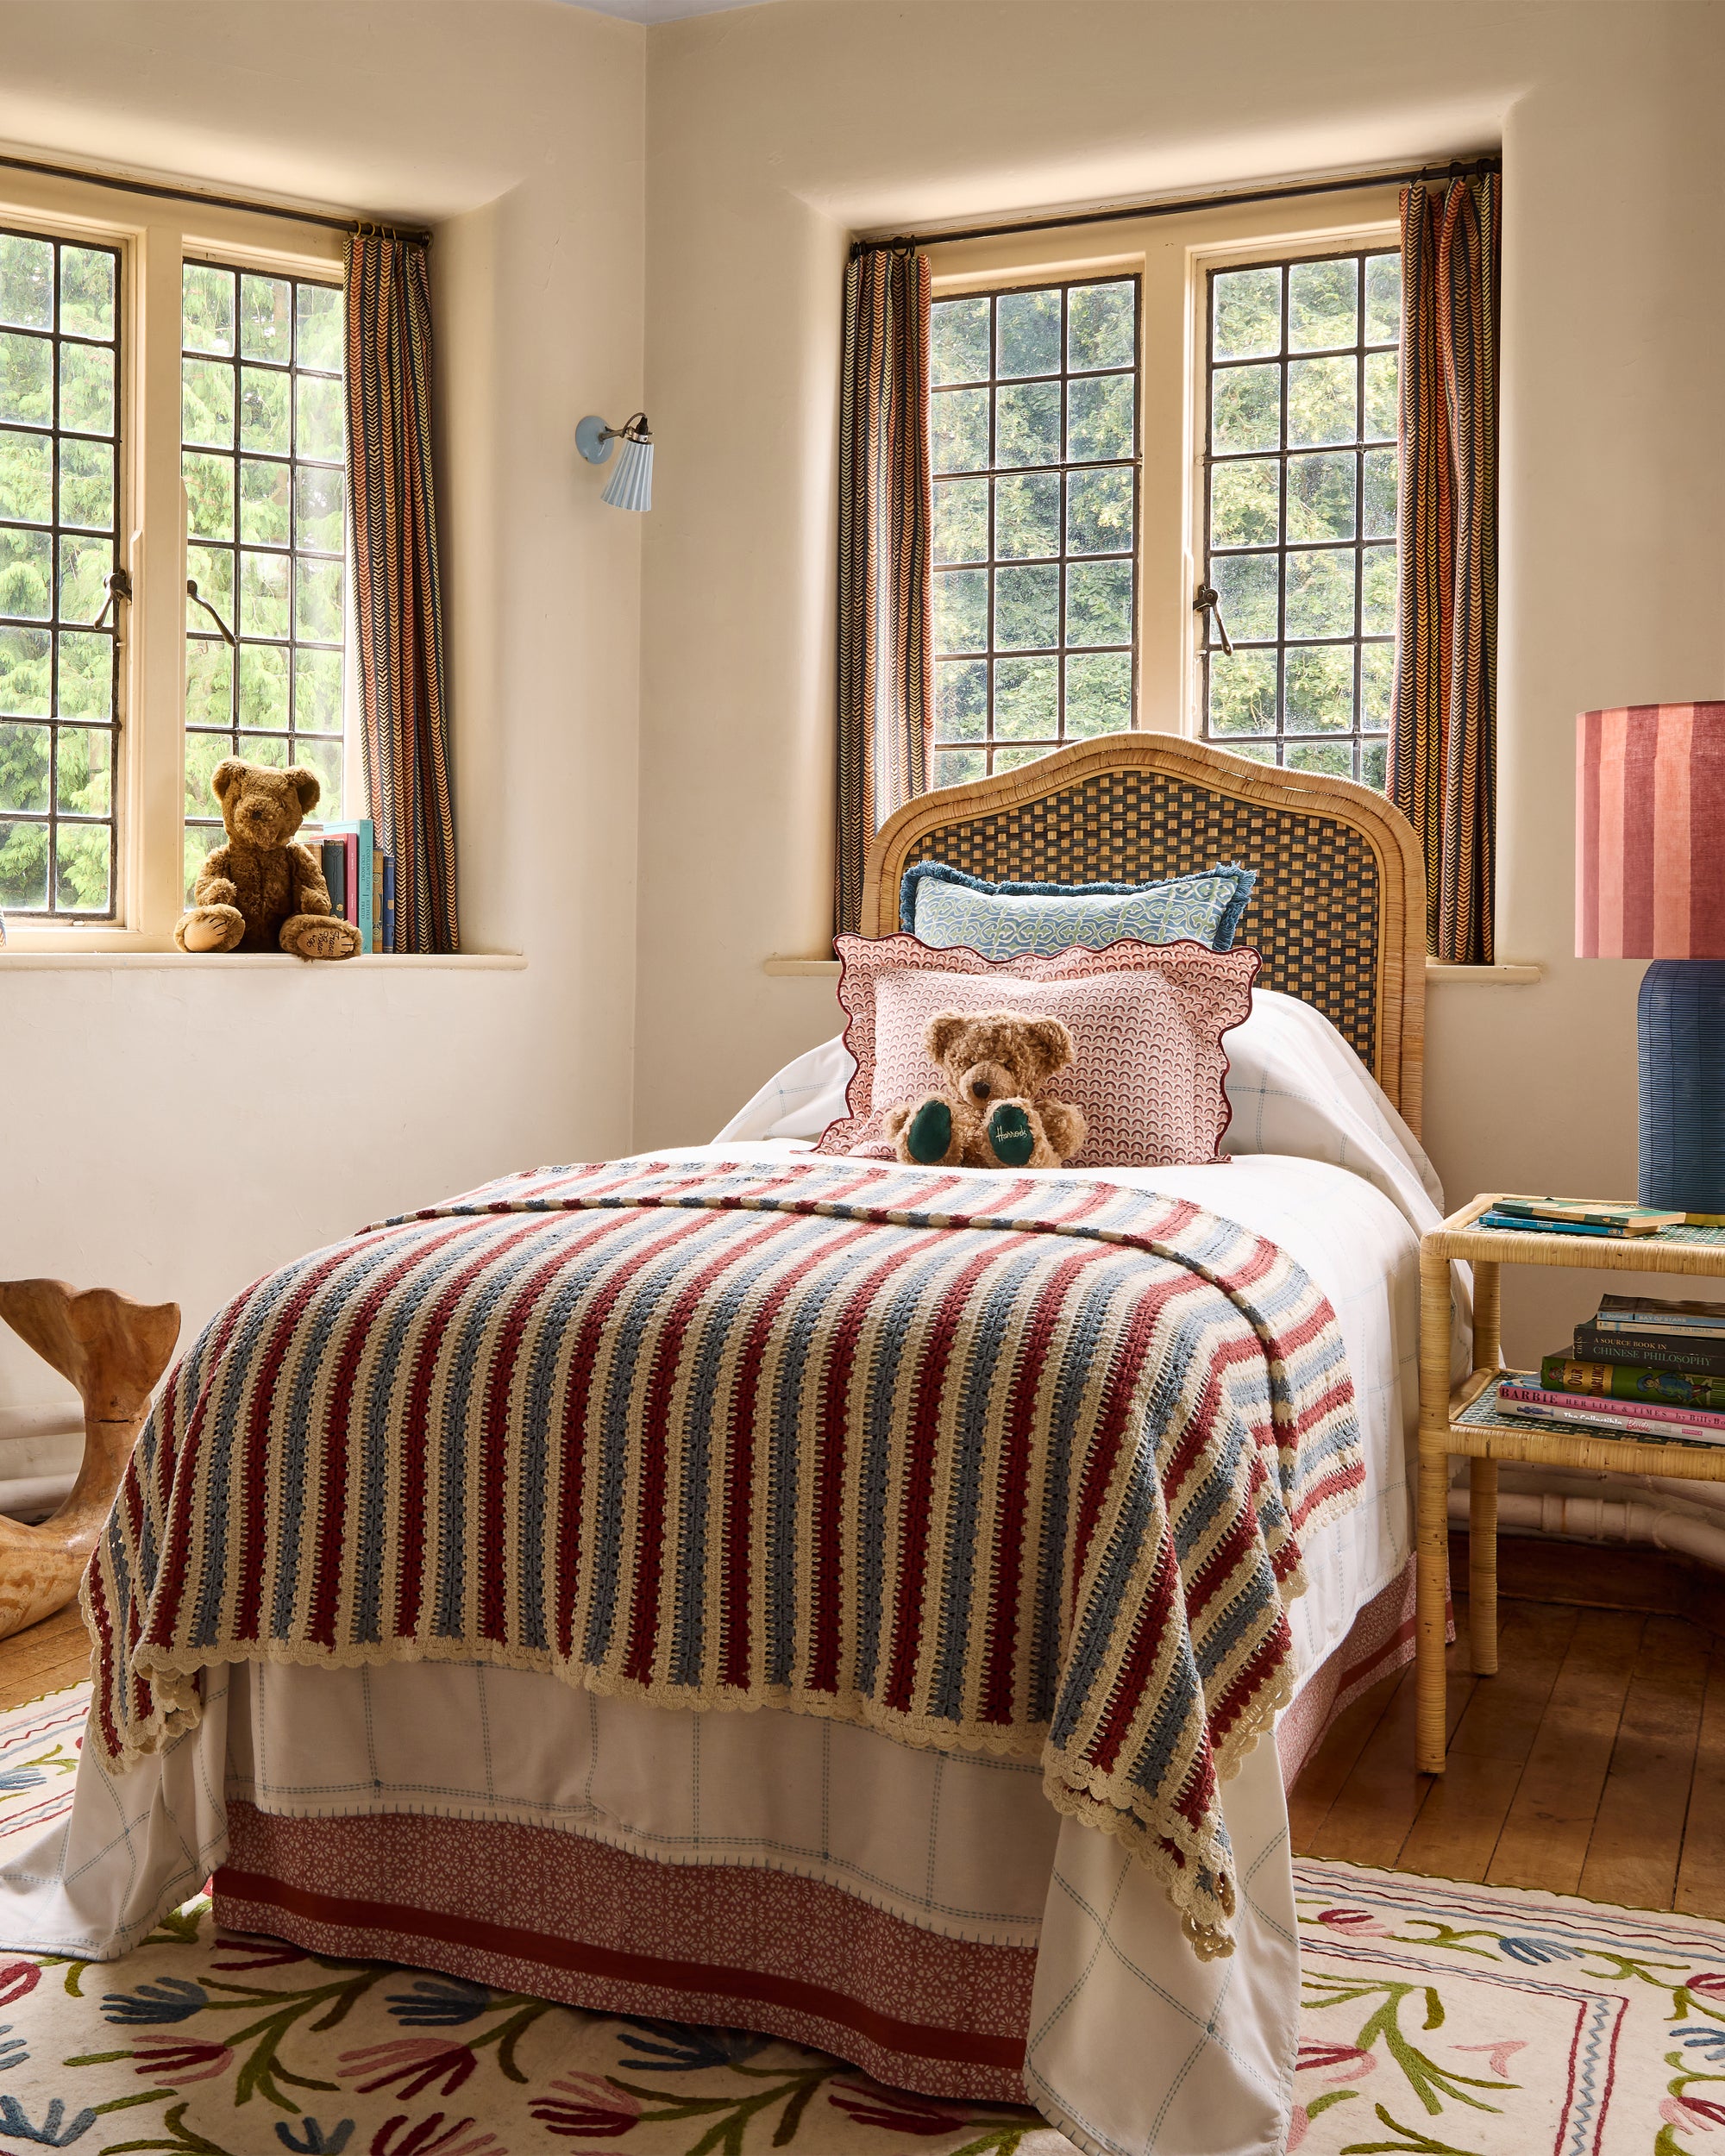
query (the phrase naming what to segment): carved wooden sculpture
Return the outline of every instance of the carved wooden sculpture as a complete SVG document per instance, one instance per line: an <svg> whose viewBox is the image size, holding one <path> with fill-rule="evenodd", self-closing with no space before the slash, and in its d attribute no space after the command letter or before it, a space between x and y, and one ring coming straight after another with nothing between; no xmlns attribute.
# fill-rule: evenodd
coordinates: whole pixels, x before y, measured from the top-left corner
<svg viewBox="0 0 1725 2156"><path fill-rule="evenodd" d="M38 1279L0 1282L0 1317L78 1389L85 1409L85 1445L78 1476L66 1502L47 1520L34 1526L0 1517L0 1639L10 1635L63 1608L76 1594L91 1551L105 1521L149 1405L152 1388L166 1366L179 1332L180 1313L178 1305L145 1306L108 1289L76 1291L61 1281Z"/></svg>

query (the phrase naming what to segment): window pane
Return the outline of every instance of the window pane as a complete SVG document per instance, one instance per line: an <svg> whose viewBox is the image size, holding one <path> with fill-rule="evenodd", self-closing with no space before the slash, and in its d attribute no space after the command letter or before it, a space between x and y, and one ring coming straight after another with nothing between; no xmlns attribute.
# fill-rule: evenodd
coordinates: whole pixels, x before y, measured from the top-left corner
<svg viewBox="0 0 1725 2156"><path fill-rule="evenodd" d="M1281 347L1282 271L1272 267L1221 273L1214 277L1214 357L1219 360L1255 357L1276 353Z"/></svg>
<svg viewBox="0 0 1725 2156"><path fill-rule="evenodd" d="M1280 536L1280 500L1281 467L1279 461L1260 460L1216 465L1211 473L1211 546L1226 548L1274 543Z"/></svg>
<svg viewBox="0 0 1725 2156"><path fill-rule="evenodd" d="M1057 555L1060 544L1060 476L1056 473L1003 477L995 482L995 551L1001 559L1018 559Z"/></svg>
<svg viewBox="0 0 1725 2156"><path fill-rule="evenodd" d="M50 425L53 416L53 345L49 339L9 332L0 334L0 419L41 426Z"/></svg>
<svg viewBox="0 0 1725 2156"><path fill-rule="evenodd" d="M0 233L0 905L13 912L102 921L115 913L115 618L106 610L119 521L119 410L115 395L121 352L121 257L116 248L40 233Z"/></svg>
<svg viewBox="0 0 1725 2156"><path fill-rule="evenodd" d="M1352 442L1356 438L1357 379L1355 362L1351 359L1331 359L1294 361L1288 368L1288 442L1290 448Z"/></svg>
<svg viewBox="0 0 1725 2156"><path fill-rule="evenodd" d="M1007 740L1057 739L1059 732L1059 661L1053 656L1000 659L996 668L995 728L998 737Z"/></svg>
<svg viewBox="0 0 1725 2156"><path fill-rule="evenodd" d="M1293 542L1352 538L1355 530L1356 458L1351 451L1345 454L1295 456L1288 460L1287 502L1288 538Z"/></svg>
<svg viewBox="0 0 1725 2156"><path fill-rule="evenodd" d="M7 233L0 235L0 323L47 330L53 328L54 280L53 247L47 240Z"/></svg>
<svg viewBox="0 0 1725 2156"><path fill-rule="evenodd" d="M1136 291L1130 280L1113 284L1076 288L1070 297L1068 338L1068 367L1073 371L1125 367L1133 364L1136 322Z"/></svg>
<svg viewBox="0 0 1725 2156"><path fill-rule="evenodd" d="M1210 360L1203 575L1217 590L1227 632L1243 648L1226 656L1213 616L1198 655L1202 730L1260 761L1383 782L1390 699L1397 594L1396 367L1401 304L1399 253L1383 248L1214 272L1209 278Z"/></svg>
<svg viewBox="0 0 1725 2156"><path fill-rule="evenodd" d="M1350 636L1354 630L1355 600L1355 553L1352 548L1292 553L1286 557L1286 636L1292 638Z"/></svg>
<svg viewBox="0 0 1725 2156"><path fill-rule="evenodd" d="M1035 292L1003 294L996 304L997 373L1001 378L1057 374L1060 369L1061 291L1057 289Z"/></svg>
<svg viewBox="0 0 1725 2156"><path fill-rule="evenodd" d="M1073 460L1126 459L1133 454L1135 380L1130 374L1076 379L1070 384L1067 455Z"/></svg>
<svg viewBox="0 0 1725 2156"><path fill-rule="evenodd" d="M60 252L60 329L66 335L111 341L116 334L116 259L110 250L63 247Z"/></svg>
<svg viewBox="0 0 1725 2156"><path fill-rule="evenodd" d="M1289 349L1295 352L1352 348L1357 341L1359 263L1352 257L1342 260L1293 265L1288 273L1289 315Z"/></svg>
<svg viewBox="0 0 1725 2156"><path fill-rule="evenodd" d="M938 742L961 742L984 738L988 724L988 663L985 660L942 662L936 669L935 731Z"/></svg>
<svg viewBox="0 0 1725 2156"><path fill-rule="evenodd" d="M933 593L933 635L936 652L947 653L987 650L988 639L988 572L985 569L948 571L935 577Z"/></svg>
<svg viewBox="0 0 1725 2156"><path fill-rule="evenodd" d="M1073 564L1067 571L1067 642L1073 646L1127 643L1132 635L1133 563L1127 558Z"/></svg>
<svg viewBox="0 0 1725 2156"><path fill-rule="evenodd" d="M1002 389L997 394L998 463L1003 467L1045 466L1061 461L1061 386L1058 382L1019 383Z"/></svg>
<svg viewBox="0 0 1725 2156"><path fill-rule="evenodd" d="M1364 273L1365 310L1364 341L1368 345L1396 342L1401 333L1402 283L1399 254L1385 254L1367 258Z"/></svg>
<svg viewBox="0 0 1725 2156"><path fill-rule="evenodd" d="M987 297L935 302L931 310L931 379L934 385L986 380L989 375L990 303Z"/></svg>
<svg viewBox="0 0 1725 2156"><path fill-rule="evenodd" d="M1053 564L1003 567L996 573L994 637L996 647L1002 649L1050 647L1059 644L1059 567Z"/></svg>
<svg viewBox="0 0 1725 2156"><path fill-rule="evenodd" d="M989 482L985 479L939 481L933 488L933 560L938 563L986 561L988 555Z"/></svg>
<svg viewBox="0 0 1725 2156"><path fill-rule="evenodd" d="M298 762L318 770L323 783L318 820L343 821L348 512L345 462L344 304L339 288L291 277L188 265L183 334L184 464L191 509L186 571L237 641L230 649L206 613L188 601L186 617L186 864L190 879L219 830L208 777L224 755L279 768Z"/></svg>
<svg viewBox="0 0 1725 2156"><path fill-rule="evenodd" d="M936 474L933 508L936 784L945 785L1020 766L1068 741L1132 724L1134 687L1137 399L1138 279L1116 278L937 300L932 316L931 461Z"/></svg>
<svg viewBox="0 0 1725 2156"><path fill-rule="evenodd" d="M229 355L234 352L235 279L231 271L188 262L184 266L182 285L182 345L185 351Z"/></svg>
<svg viewBox="0 0 1725 2156"><path fill-rule="evenodd" d="M1217 372L1212 388L1212 448L1217 455L1275 449L1280 442L1282 372L1278 367L1250 367Z"/></svg>
<svg viewBox="0 0 1725 2156"><path fill-rule="evenodd" d="M1209 663L1208 730L1221 735L1272 733L1276 724L1276 660L1274 652L1253 651L1213 657Z"/></svg>
<svg viewBox="0 0 1725 2156"><path fill-rule="evenodd" d="M988 463L989 392L985 389L943 392L931 397L931 439L932 469L938 473L981 469Z"/></svg>

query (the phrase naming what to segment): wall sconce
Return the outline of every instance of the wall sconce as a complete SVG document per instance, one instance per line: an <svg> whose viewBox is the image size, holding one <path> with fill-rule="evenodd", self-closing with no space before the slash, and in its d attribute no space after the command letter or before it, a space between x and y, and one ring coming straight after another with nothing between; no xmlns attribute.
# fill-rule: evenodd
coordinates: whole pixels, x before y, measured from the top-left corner
<svg viewBox="0 0 1725 2156"><path fill-rule="evenodd" d="M610 458L614 440L623 443L617 468L600 497L606 505L628 511L646 511L651 508L651 487L654 444L645 412L637 412L620 428L611 428L598 416L585 417L576 428L576 444L586 461L600 464Z"/></svg>

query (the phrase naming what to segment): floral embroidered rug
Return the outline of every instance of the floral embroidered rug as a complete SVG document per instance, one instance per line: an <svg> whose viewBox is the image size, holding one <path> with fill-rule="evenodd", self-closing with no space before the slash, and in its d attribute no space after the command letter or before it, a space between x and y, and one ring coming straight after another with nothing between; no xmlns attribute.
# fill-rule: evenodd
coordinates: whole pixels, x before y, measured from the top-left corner
<svg viewBox="0 0 1725 2156"><path fill-rule="evenodd" d="M925 2098L884 2088L838 2061L771 2038L582 2013L441 1975L321 1958L278 1942L221 1932L203 1897L187 1903L122 1961L98 1964L0 1954L0 2156L42 2147L98 2156L146 2150L215 2156L524 2156L570 2142L619 2143L624 2156L762 2156L780 2148L858 2156L1071 2156L1070 2144L1030 2111ZM1702 2156L1725 2122L1725 1924L1303 1860L1296 1864L1303 1970L1303 2023L1289 2152L1323 2156ZM31 1834L68 1808L87 1692L80 1687L0 1715L0 1839Z"/></svg>

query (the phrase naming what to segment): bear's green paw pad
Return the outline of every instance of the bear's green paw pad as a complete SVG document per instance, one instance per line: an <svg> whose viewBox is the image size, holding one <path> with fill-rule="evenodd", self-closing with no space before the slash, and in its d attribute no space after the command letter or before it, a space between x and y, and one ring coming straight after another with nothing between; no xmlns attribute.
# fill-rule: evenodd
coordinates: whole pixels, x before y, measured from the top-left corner
<svg viewBox="0 0 1725 2156"><path fill-rule="evenodd" d="M1014 1103L997 1105L988 1118L987 1131L992 1150L1002 1166L1021 1167L1029 1163L1035 1150L1035 1136L1025 1109Z"/></svg>
<svg viewBox="0 0 1725 2156"><path fill-rule="evenodd" d="M907 1147L913 1159L923 1164L938 1164L944 1160L952 1139L952 1117L950 1105L942 1100L932 1098L925 1101L910 1121L906 1132Z"/></svg>

